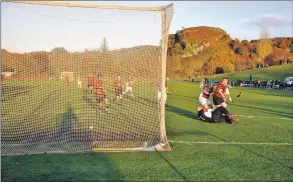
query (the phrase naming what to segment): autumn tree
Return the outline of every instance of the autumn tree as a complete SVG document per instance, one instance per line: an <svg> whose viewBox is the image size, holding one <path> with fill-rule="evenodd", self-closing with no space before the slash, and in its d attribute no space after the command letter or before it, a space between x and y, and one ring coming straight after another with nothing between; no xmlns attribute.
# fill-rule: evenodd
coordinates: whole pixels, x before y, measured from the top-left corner
<svg viewBox="0 0 293 182"><path fill-rule="evenodd" d="M260 35L260 39L257 45L257 53L259 57L258 63L263 64L267 56L272 53L273 49L272 46L272 42L269 38L269 34L267 30L265 28L261 30Z"/></svg>
<svg viewBox="0 0 293 182"><path fill-rule="evenodd" d="M228 56L226 55L221 54L219 55L215 55L211 57L207 63L205 63L204 68L205 74L209 75L214 74L221 73L225 73L234 71L234 66L230 61Z"/></svg>

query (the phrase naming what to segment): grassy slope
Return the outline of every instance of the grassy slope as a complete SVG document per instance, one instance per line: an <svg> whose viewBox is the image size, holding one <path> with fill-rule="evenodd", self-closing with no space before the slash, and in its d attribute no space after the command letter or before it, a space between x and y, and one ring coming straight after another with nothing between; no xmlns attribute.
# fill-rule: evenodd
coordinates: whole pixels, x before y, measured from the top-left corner
<svg viewBox="0 0 293 182"><path fill-rule="evenodd" d="M45 181L71 180L75 181L98 180L152 180L156 181L179 180L217 180L243 180L247 181L258 180L266 181L287 180L293 180L292 166L293 154L292 146L239 145L186 144L171 142L172 151L160 153L156 152L118 153L94 153L72 154L60 154L2 157L2 181L16 180ZM215 124L203 123L194 119L194 109L198 103L198 97L200 90L198 85L192 84L170 82L170 90L176 89L176 95L169 95L166 111L166 123L168 139L174 141L194 142L198 141L221 142L225 141L240 142L252 142L261 143L265 142L280 143L293 143L292 134L292 120L285 120L277 118L292 118L292 96L290 92L283 91L263 90L243 88L233 88L231 92L233 98L239 90L243 93L241 97L235 100L234 104L229 105L230 112L241 115L241 124L236 126L225 124ZM265 116L274 118L247 118L251 116ZM16 162L21 163L17 167Z"/></svg>
<svg viewBox="0 0 293 182"><path fill-rule="evenodd" d="M267 68L261 68L260 70L256 69L252 71L250 70L248 70L240 72L228 73L224 74L220 74L208 76L207 77L215 81L220 81L223 77L228 76L230 80L231 79L236 79L241 80L239 79L249 80L249 76L251 72L252 73L253 79L261 79L268 80L273 79L284 80L286 77L293 76L293 71L292 73L293 68L293 64L288 64L290 65L284 65L274 66ZM200 77L203 78L205 78L205 76Z"/></svg>

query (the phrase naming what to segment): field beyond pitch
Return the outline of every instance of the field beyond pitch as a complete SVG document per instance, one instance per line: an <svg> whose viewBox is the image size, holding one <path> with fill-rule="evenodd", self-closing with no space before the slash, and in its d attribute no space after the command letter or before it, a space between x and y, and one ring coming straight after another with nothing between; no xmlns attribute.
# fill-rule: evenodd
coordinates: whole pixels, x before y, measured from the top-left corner
<svg viewBox="0 0 293 182"><path fill-rule="evenodd" d="M2 157L2 181L94 181L103 180L164 181L182 181L186 180L217 181L235 181L239 180L252 181L279 181L284 180L293 181L293 134L292 106L293 100L291 91L282 91L246 88L232 88L230 91L235 102L227 107L234 114L239 115L240 121L239 125L203 123L195 119L195 107L199 104L198 97L200 89L198 84L170 82L170 90L176 90L176 94L168 96L166 111L166 122L167 136L172 148L172 152L143 152L121 153L90 153L68 154L51 154ZM243 94L239 99L235 96L240 90Z"/></svg>

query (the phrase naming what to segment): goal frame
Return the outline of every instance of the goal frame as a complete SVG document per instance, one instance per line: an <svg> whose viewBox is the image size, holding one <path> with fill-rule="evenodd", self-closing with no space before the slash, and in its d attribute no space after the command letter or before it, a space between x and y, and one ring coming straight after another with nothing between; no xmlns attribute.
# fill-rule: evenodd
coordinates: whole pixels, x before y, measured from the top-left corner
<svg viewBox="0 0 293 182"><path fill-rule="evenodd" d="M161 41L160 45L161 49L161 68L162 74L160 82L161 84L162 93L166 92L165 86L166 78L166 62L167 54L168 38L170 26L172 20L174 15L174 4L172 3L162 6L134 6L112 5L85 4L67 2L45 1L15 1L3 0L2 2L16 3L36 5L47 6L61 6L75 8L83 8L106 9L126 10L141 11L152 11L156 12L161 13ZM167 151L171 150L169 143L167 139L165 124L165 103L164 99L161 99L160 104L161 105L160 120L161 141L163 141L168 147ZM143 151L144 149L142 146L142 148L110 149L92 148L92 151L105 151L110 152L110 151L114 152L121 151ZM169 9L173 12L167 21L167 11ZM68 72L73 74L75 72Z"/></svg>

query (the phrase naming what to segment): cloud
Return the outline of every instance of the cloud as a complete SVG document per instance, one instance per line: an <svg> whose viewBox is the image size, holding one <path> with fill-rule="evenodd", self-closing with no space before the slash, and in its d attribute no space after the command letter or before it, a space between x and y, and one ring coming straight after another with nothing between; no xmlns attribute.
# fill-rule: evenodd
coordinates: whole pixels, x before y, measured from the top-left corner
<svg viewBox="0 0 293 182"><path fill-rule="evenodd" d="M261 17L246 19L242 20L242 23L247 26L265 27L266 28L280 28L288 26L292 26L292 18L285 17L277 15L266 15Z"/></svg>

